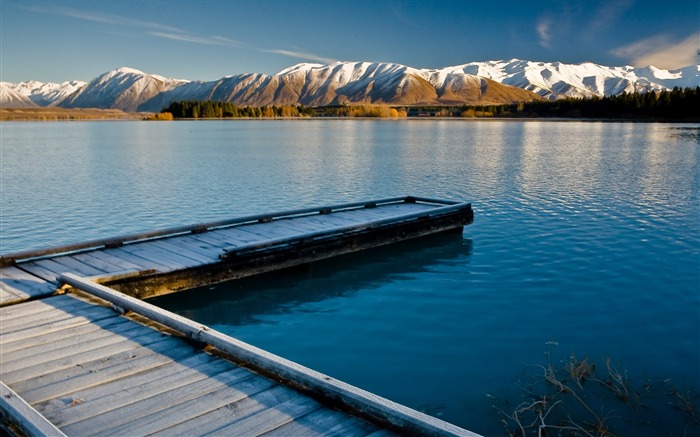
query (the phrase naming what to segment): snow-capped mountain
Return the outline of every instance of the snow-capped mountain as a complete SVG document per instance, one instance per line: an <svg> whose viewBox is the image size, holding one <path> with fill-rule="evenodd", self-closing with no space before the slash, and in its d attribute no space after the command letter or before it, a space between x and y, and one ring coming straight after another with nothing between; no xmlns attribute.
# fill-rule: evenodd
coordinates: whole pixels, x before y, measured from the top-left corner
<svg viewBox="0 0 700 437"><path fill-rule="evenodd" d="M143 111L158 111L171 101L188 100L215 100L232 102L239 105L262 106L266 105L301 104L308 106L319 106L349 104L385 104L404 105L427 104L433 105L452 104L497 104L536 99L536 95L520 89L503 85L491 80L457 72L442 78L401 64L360 62L352 63L346 62L327 65L303 63L286 69L275 75L249 74L226 77L214 82L190 82L156 96L138 107Z"/></svg>
<svg viewBox="0 0 700 437"><path fill-rule="evenodd" d="M19 92L15 88L15 84L7 82L0 82L0 107L20 108L35 107L37 105L31 101L28 97Z"/></svg>
<svg viewBox="0 0 700 437"><path fill-rule="evenodd" d="M548 99L554 99L566 97L584 97L618 95L624 92L638 92L659 91L677 86L682 88L700 86L698 74L699 66L691 66L676 70L664 70L651 66L643 68L635 68L630 66L618 67L609 67L590 63L572 64L537 62L514 59L509 61L474 62L454 67L447 67L451 71L459 71L492 79L501 83L532 91Z"/></svg>
<svg viewBox="0 0 700 437"><path fill-rule="evenodd" d="M0 82L0 104L4 107L49 106L121 109L127 111L158 111L174 100L216 100L254 106L292 104L315 106L349 104L440 105L476 104L501 104L542 98L585 97L610 95L636 91L641 92L657 91L679 87L700 87L700 64L675 70L665 70L652 67L608 67L591 63L572 64L536 62L513 59L508 61L476 62L438 69L418 69L396 63L340 62L329 65L306 63L297 64L274 75L246 74L227 76L215 81L191 81L171 79L125 67L108 72L87 83L78 81L51 84L29 81L16 84Z"/></svg>
<svg viewBox="0 0 700 437"><path fill-rule="evenodd" d="M25 96L34 103L39 106L55 106L86 84L84 81L67 81L59 84L55 83L43 83L35 81L27 81L18 83L13 87L16 91Z"/></svg>
<svg viewBox="0 0 700 437"><path fill-rule="evenodd" d="M131 112L136 111L141 103L163 92L187 82L182 80L168 79L161 76L148 74L132 68L123 67L104 74L93 80L59 103L60 107L75 108L90 108L119 109Z"/></svg>

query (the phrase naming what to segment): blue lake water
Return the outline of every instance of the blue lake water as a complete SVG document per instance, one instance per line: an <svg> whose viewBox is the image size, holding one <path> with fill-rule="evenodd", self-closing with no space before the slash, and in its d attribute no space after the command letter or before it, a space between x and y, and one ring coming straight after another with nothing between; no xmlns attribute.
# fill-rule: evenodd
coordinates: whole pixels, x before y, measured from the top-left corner
<svg viewBox="0 0 700 437"><path fill-rule="evenodd" d="M473 202L476 220L459 235L442 235L334 259L310 266L159 298L153 302L260 347L376 393L486 435L506 435L497 407L510 411L526 397L526 384L542 376L537 364L559 363L573 354L601 362L608 355L623 368L634 385L663 380L700 404L700 125L674 124L433 120L290 120L256 121L1 123L0 251L4 253L164 227L293 208L404 195L415 195ZM621 429L621 434L676 435L700 430L663 399L641 413L655 424Z"/></svg>

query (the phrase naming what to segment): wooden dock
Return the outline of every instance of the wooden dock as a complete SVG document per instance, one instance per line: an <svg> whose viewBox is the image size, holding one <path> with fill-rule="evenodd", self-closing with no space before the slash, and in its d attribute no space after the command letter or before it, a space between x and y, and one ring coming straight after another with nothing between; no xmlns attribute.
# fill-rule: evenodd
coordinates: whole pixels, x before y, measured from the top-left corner
<svg viewBox="0 0 700 437"><path fill-rule="evenodd" d="M269 435L317 435L378 436L389 435L476 436L471 432L390 401L274 355L114 289L119 287L140 298L284 267L427 234L461 228L472 221L471 205L408 197L291 211L89 242L3 256L0 281L2 302L0 311L0 411L5 430L32 435L225 435L246 436Z"/></svg>
<svg viewBox="0 0 700 437"><path fill-rule="evenodd" d="M321 259L443 231L459 230L474 220L471 204L412 197L395 198L295 210L162 230L61 246L45 249L6 254L0 257L0 306L52 294L59 285L58 276L68 273L90 278L125 293L142 299L314 261Z"/></svg>

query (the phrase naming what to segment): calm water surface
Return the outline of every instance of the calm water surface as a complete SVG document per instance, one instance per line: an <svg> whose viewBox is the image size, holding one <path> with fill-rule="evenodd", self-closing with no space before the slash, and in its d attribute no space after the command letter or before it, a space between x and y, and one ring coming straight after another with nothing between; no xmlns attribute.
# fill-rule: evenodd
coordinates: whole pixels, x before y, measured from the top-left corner
<svg viewBox="0 0 700 437"><path fill-rule="evenodd" d="M536 364L559 363L571 354L599 361L610 355L637 385L666 379L700 405L700 127L695 125L540 122L312 120L308 121L1 123L1 253L145 230L298 207L410 194L473 202L476 220L463 234L424 239L319 263L312 266L160 298L153 302L302 364L483 434L505 435L497 407L511 410L526 397L524 387L542 374ZM621 434L696 435L700 431L662 401L644 411L657 428L620 428Z"/></svg>

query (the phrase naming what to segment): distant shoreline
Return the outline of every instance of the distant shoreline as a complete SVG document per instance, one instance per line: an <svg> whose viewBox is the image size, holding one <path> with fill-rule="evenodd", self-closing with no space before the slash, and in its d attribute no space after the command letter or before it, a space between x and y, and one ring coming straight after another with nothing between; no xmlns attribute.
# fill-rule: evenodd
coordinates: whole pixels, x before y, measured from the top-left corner
<svg viewBox="0 0 700 437"><path fill-rule="evenodd" d="M346 117L309 116L305 117L280 117L268 118L264 117L232 118L180 118L172 121L205 121L224 120L228 121L271 120L345 120L353 119L362 120L372 119L377 120L420 120L489 121L540 121L563 122L620 122L643 123L699 123L700 120L682 120L627 118L618 118L550 117L461 117L439 116L412 116L396 118L386 117ZM0 108L0 122L9 121L37 122L46 121L108 121L112 120L141 121L149 117L152 113L130 113L115 109L38 107L40 108Z"/></svg>
<svg viewBox="0 0 700 437"><path fill-rule="evenodd" d="M105 120L142 120L146 114L142 113L130 113L115 109L79 108L36 107L38 108L0 108L0 121L52 121Z"/></svg>

